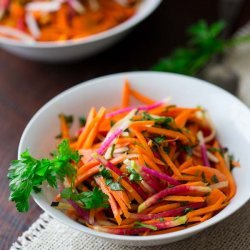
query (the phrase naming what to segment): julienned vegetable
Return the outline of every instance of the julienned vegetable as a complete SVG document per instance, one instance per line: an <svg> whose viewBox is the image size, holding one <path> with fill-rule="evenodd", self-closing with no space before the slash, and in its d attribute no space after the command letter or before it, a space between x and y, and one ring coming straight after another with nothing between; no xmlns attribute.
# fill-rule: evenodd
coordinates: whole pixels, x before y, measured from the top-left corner
<svg viewBox="0 0 250 250"><path fill-rule="evenodd" d="M29 42L40 41L61 41L73 39L77 39L95 34L106 30L118 25L131 17L135 14L138 2L138 0L126 0L122 1L110 0L52 0L45 1L41 0L36 1L32 0L23 1L19 0L2 0L0 3L0 36L3 36L15 39Z"/></svg>
<svg viewBox="0 0 250 250"><path fill-rule="evenodd" d="M217 139L215 131L202 108L187 108L170 105L165 101L156 102L138 92L126 81L123 91L121 107L110 109L102 107L98 110L91 108L87 117L76 132L70 130L73 117L60 114L61 132L57 151L53 152L53 159L34 159L27 150L21 155L19 160L13 161L10 166L8 176L10 180L10 200L16 203L17 211L26 212L29 208L29 200L31 192L39 192L42 188L42 184L47 183L52 187L57 189L58 194L51 205L86 226L99 231L116 234L133 235L152 235L176 231L191 227L208 219L215 215L227 205L235 194L236 186L230 170L232 165L238 166L238 162L232 161L228 165L227 156ZM137 107L129 106L131 95L144 104Z"/></svg>

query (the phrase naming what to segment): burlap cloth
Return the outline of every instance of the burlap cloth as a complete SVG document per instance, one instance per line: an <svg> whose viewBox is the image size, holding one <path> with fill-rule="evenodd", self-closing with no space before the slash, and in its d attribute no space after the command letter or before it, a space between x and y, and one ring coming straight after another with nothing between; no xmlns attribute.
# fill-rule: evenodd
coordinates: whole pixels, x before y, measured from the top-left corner
<svg viewBox="0 0 250 250"><path fill-rule="evenodd" d="M148 250L154 248L158 250L182 250L186 249L191 250L201 249L218 250L250 250L250 201L246 205L233 215L219 224L215 225L192 237L182 241L166 245L151 247L135 247L119 246L87 235L81 232L72 229L56 221L44 213L40 217L30 228L27 232L25 232L11 248L11 250L73 250L131 250L135 249L142 250Z"/></svg>
<svg viewBox="0 0 250 250"><path fill-rule="evenodd" d="M130 250L134 249L143 250L153 249L154 248L158 250L179 249L183 250L186 249L193 250L197 249L222 250L237 250L250 250L250 201L246 205L229 218L218 224L209 228L198 234L188 239L166 245L153 247L135 247L119 246L106 241L94 238L83 233L72 229L58 222L50 217L45 213L41 215L39 219L12 245L11 250L81 250L81 249L88 250L107 250ZM245 44L247 45L240 46L230 53L226 61L230 67L236 71L240 75L239 96L249 107L250 105L250 44ZM244 28L243 33L249 32L250 28L250 24Z"/></svg>

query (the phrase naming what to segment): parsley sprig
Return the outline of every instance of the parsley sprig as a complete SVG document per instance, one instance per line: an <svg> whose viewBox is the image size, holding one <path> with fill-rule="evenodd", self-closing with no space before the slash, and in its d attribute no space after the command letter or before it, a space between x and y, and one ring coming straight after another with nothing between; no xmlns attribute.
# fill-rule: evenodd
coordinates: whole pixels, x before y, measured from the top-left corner
<svg viewBox="0 0 250 250"><path fill-rule="evenodd" d="M32 191L37 192L41 192L41 186L46 180L50 186L57 189L57 185L58 180L63 181L65 177L69 177L71 179L75 178L76 171L74 166L80 159L78 152L71 149L67 140L63 140L58 146L57 151L52 155L54 155L53 159L49 159L45 158L40 160L33 158L28 150L24 151L20 156L20 160L16 160L12 161L7 175L10 181L9 183L10 193L9 199L14 202L15 202L17 210L20 212L27 212L29 209L29 202L30 196Z"/></svg>
<svg viewBox="0 0 250 250"><path fill-rule="evenodd" d="M221 21L216 22L210 25L209 25L203 20L201 20L188 28L187 33L189 37L186 47L176 48L171 55L165 58L161 59L158 63L154 65L152 69L158 71L162 71L173 72L188 75L197 75L204 66L215 56L222 53L227 49L244 42L250 42L250 35L245 35L241 37L233 38L226 40L221 38L220 35L225 27L225 23Z"/></svg>

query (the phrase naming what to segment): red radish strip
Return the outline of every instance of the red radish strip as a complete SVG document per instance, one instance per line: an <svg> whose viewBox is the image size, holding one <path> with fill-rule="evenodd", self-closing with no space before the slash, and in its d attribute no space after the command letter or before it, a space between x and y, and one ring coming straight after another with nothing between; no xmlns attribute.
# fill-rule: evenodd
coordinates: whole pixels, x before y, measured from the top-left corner
<svg viewBox="0 0 250 250"><path fill-rule="evenodd" d="M106 167L110 169L118 175L121 176L123 176L123 173L113 164L109 161L108 161L103 157L96 153L91 156L98 161ZM131 182L125 175L123 178L126 182L130 184L130 185L144 200L148 197L138 184Z"/></svg>
<svg viewBox="0 0 250 250"><path fill-rule="evenodd" d="M41 12L55 12L59 10L61 6L61 3L59 1L55 1L45 2L39 1L41 2L31 2L27 4L26 3L25 9L30 12L40 11Z"/></svg>
<svg viewBox="0 0 250 250"><path fill-rule="evenodd" d="M17 22L17 29L23 31L25 30L25 26L23 18L19 18Z"/></svg>
<svg viewBox="0 0 250 250"><path fill-rule="evenodd" d="M89 213L79 206L78 204L71 200L67 200L69 204L73 205L72 206L76 211L79 215L83 219L88 223L89 223Z"/></svg>
<svg viewBox="0 0 250 250"><path fill-rule="evenodd" d="M108 118L111 118L117 115L122 114L128 112L129 112L135 108L132 107L127 107L122 109L116 110L105 115L107 116L104 117Z"/></svg>
<svg viewBox="0 0 250 250"><path fill-rule="evenodd" d="M155 193L155 191L149 184L149 183L143 180L142 179L141 183L148 192L152 194L153 193Z"/></svg>
<svg viewBox="0 0 250 250"><path fill-rule="evenodd" d="M131 122L130 120L131 120L134 115L136 111L136 110L133 109L130 113L121 120L114 125L111 129L102 143L101 147L97 150L97 153L101 155L103 155L106 150L121 133L126 129L127 129Z"/></svg>
<svg viewBox="0 0 250 250"><path fill-rule="evenodd" d="M109 228L98 226L93 226L93 229L97 231L102 232L114 234L119 235L136 235L140 233L143 233L150 230L151 229L145 228Z"/></svg>
<svg viewBox="0 0 250 250"><path fill-rule="evenodd" d="M182 216L180 217L175 219L171 221L158 222L150 223L149 224L153 226L157 227L158 230L160 230L168 228L174 227L185 224L187 221L187 216Z"/></svg>
<svg viewBox="0 0 250 250"><path fill-rule="evenodd" d="M98 154L103 155L105 151L112 143L123 131L122 129L117 129L115 132L108 137L106 137L101 146L97 151Z"/></svg>
<svg viewBox="0 0 250 250"><path fill-rule="evenodd" d="M154 193L158 192L162 190L159 186L157 182L152 178L151 177L151 176L146 173L140 173L142 177L146 182L154 191Z"/></svg>
<svg viewBox="0 0 250 250"><path fill-rule="evenodd" d="M204 166L210 167L210 164L208 159L207 152L205 144L203 135L202 131L199 131L197 134L198 139L199 141L201 152L201 154Z"/></svg>
<svg viewBox="0 0 250 250"><path fill-rule="evenodd" d="M181 207L174 209L173 209L159 213L151 214L130 214L131 218L143 221L148 220L156 219L166 217L174 217L179 216L184 214L185 209L189 208L194 209L198 209L203 207L207 204L204 202L200 203L193 203L186 206Z"/></svg>
<svg viewBox="0 0 250 250"><path fill-rule="evenodd" d="M130 111L134 109L136 109L140 111L148 111L156 108L167 103L168 99L163 99L165 100L161 101L155 103L151 105L144 106L140 106L136 108L137 107L128 107L111 112L107 114L106 113L106 118L111 118L117 115L125 113Z"/></svg>
<svg viewBox="0 0 250 250"><path fill-rule="evenodd" d="M138 210L139 214L141 212L152 205L156 204L159 200L169 195L180 194L185 194L192 191L196 191L204 193L208 193L212 190L208 187L198 186L196 186L180 185L172 188L167 188L154 195L150 197L145 201L141 204L139 205Z"/></svg>
<svg viewBox="0 0 250 250"><path fill-rule="evenodd" d="M152 230L152 229L144 227L138 228L108 228L97 226L95 226L92 228L98 231L114 234L121 235L134 235ZM187 216L181 216L181 217L174 219L176 220L160 222L149 223L146 225L150 225L156 227L157 229L158 230L170 228L185 224L187 221Z"/></svg>
<svg viewBox="0 0 250 250"><path fill-rule="evenodd" d="M27 13L25 17L25 20L28 28L30 32L34 38L38 38L40 35L40 30L36 21L32 13L28 12Z"/></svg>
<svg viewBox="0 0 250 250"><path fill-rule="evenodd" d="M148 111L156 108L167 103L169 100L169 98L165 98L164 100L157 102L154 103L150 105L144 106L139 106L137 109L140 111Z"/></svg>
<svg viewBox="0 0 250 250"><path fill-rule="evenodd" d="M23 32L17 29L12 28L1 25L0 26L0 36L3 35L7 37L9 36L12 37L19 39L23 41L30 42L34 42L34 39L30 36Z"/></svg>
<svg viewBox="0 0 250 250"><path fill-rule="evenodd" d="M158 179L165 180L172 185L176 186L181 184L181 183L177 181L177 180L170 176L166 174L158 172L154 170L144 166L142 166L142 171L143 171L158 178Z"/></svg>

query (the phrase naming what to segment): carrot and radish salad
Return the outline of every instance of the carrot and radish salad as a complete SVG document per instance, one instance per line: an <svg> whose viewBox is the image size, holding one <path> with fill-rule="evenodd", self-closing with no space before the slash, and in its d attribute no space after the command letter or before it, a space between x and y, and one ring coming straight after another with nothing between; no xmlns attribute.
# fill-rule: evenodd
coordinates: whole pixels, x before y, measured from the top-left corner
<svg viewBox="0 0 250 250"><path fill-rule="evenodd" d="M62 41L82 38L101 32L105 31L118 25L132 17L136 13L137 5L139 4L139 0L36 0L0 0L0 36L11 38L28 42L37 41L43 42Z"/></svg>
<svg viewBox="0 0 250 250"><path fill-rule="evenodd" d="M76 131L71 131L72 117L63 114L59 115L61 131L57 137L60 141L57 152L53 152L53 160L45 159L40 160L34 159L27 150L21 155L21 159L12 163L9 172L11 194L10 199L16 202L17 209L22 212L28 210L28 196L16 187L16 183L20 182L19 175L25 176L31 171L30 175L31 189L37 191L44 180L59 191L51 205L62 211L75 220L92 229L112 234L141 236L163 234L181 230L194 226L207 220L214 216L227 206L236 193L236 185L231 170L239 165L217 139L214 126L202 107L187 108L169 104L169 99L156 101L140 93L126 80L123 88L120 106L112 109L92 107L86 117L81 118L81 127ZM130 105L131 98L137 99L141 104L135 107ZM22 203L26 196L26 204Z"/></svg>

